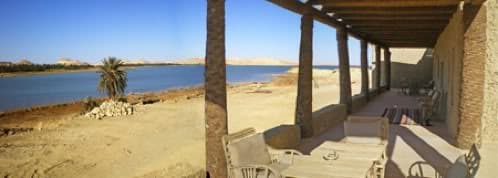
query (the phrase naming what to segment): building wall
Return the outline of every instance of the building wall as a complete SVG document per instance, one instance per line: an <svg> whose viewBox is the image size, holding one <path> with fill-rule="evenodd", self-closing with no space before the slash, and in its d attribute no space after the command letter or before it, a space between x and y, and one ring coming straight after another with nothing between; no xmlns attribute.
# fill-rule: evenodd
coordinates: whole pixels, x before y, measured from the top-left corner
<svg viewBox="0 0 498 178"><path fill-rule="evenodd" d="M445 120L450 134L451 136L456 137L458 131L459 115L460 91L462 71L463 47L463 12L460 8L453 16L445 29L440 35L435 46L433 54L434 57L433 62L434 67L432 73L436 88L441 94L439 105L437 110L440 118Z"/></svg>
<svg viewBox="0 0 498 178"><path fill-rule="evenodd" d="M486 13L486 55L484 75L485 75L484 86L483 109L481 131L482 136L481 141L481 150L480 150L482 157L480 170L477 177L496 177L498 173L498 154L496 150L498 150L498 0L489 0L485 3Z"/></svg>
<svg viewBox="0 0 498 178"><path fill-rule="evenodd" d="M457 144L459 147L468 148L474 143L479 144L481 121L483 105L484 73L486 58L486 9L467 6L464 9L464 52L462 72L462 82L461 101L459 107L461 115L457 137Z"/></svg>
<svg viewBox="0 0 498 178"><path fill-rule="evenodd" d="M487 40L486 44L487 50L487 54L485 70L484 96L483 117L483 125L482 129L483 141L487 141L498 142L498 1L494 0L487 3L488 14L487 15L487 26L486 30Z"/></svg>
<svg viewBox="0 0 498 178"><path fill-rule="evenodd" d="M407 80L412 84L416 86L422 86L427 83L432 79L432 70L433 66L432 61L432 50L423 48L392 48L391 51L391 88L401 88L401 80Z"/></svg>
<svg viewBox="0 0 498 178"><path fill-rule="evenodd" d="M437 89L443 93L438 112L445 118L450 134L456 137L456 145L461 148L469 148L473 143L478 145L481 158L476 177L496 177L498 164L498 125L498 0L488 0L481 6L464 5L453 16L448 25L439 37L434 49L433 76Z"/></svg>
<svg viewBox="0 0 498 178"><path fill-rule="evenodd" d="M498 0L488 0L481 6L466 5L461 7L453 16L448 25L439 37L434 50L434 68L433 72L436 88L442 92L443 96L439 111L446 120L450 134L456 136L456 145L461 148L469 148L473 143L478 145L482 160L476 177L495 177L498 173L498 152L498 112Z"/></svg>

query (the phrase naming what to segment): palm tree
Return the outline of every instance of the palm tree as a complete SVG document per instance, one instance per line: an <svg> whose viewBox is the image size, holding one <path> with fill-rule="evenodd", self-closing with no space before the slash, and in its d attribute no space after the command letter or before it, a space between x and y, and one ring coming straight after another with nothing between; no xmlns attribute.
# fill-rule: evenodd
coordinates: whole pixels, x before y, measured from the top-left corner
<svg viewBox="0 0 498 178"><path fill-rule="evenodd" d="M109 57L106 59L102 60L102 66L99 66L99 71L97 71L100 75L100 79L98 83L98 90L102 93L107 93L108 97L114 100L118 98L124 94L125 89L127 85L127 72L121 69L123 65L123 61L114 57Z"/></svg>

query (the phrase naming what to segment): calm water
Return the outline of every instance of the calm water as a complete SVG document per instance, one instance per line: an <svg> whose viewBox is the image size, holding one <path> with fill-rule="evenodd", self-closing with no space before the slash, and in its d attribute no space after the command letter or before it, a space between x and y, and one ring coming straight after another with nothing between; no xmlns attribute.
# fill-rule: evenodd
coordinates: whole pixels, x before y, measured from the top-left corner
<svg viewBox="0 0 498 178"><path fill-rule="evenodd" d="M78 100L88 96L102 96L96 89L98 75L94 72L79 72L77 73L68 73L28 76L10 77L0 78L0 111L39 105L54 103L60 103ZM125 93L136 92L159 91L168 89L202 85L204 79L203 74L204 70L204 66L198 65L189 65L187 66L169 66L141 67L128 71L128 86ZM273 74L278 74L286 72L291 67L285 66L227 66L227 79L229 83L251 82L255 81L262 82L270 81ZM315 68L335 68L335 66L318 66Z"/></svg>

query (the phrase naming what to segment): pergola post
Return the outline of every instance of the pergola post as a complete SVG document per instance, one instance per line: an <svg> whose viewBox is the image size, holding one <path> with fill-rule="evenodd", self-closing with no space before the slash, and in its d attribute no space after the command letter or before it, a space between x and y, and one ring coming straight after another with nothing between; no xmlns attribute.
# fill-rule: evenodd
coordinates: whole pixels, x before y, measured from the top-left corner
<svg viewBox="0 0 498 178"><path fill-rule="evenodd" d="M381 49L379 45L376 45L375 48L375 80L374 87L377 91L377 93L380 93L381 74Z"/></svg>
<svg viewBox="0 0 498 178"><path fill-rule="evenodd" d="M386 47L385 49L384 47L384 56L385 76L384 74L385 78L386 88L388 90L390 89L391 79L391 54L390 49Z"/></svg>
<svg viewBox="0 0 498 178"><path fill-rule="evenodd" d="M205 65L205 104L206 152L206 170L210 177L227 177L227 170L225 157L221 139L222 136L228 134L227 119L226 79L225 58L225 0L207 0L207 35Z"/></svg>
<svg viewBox="0 0 498 178"><path fill-rule="evenodd" d="M368 65L367 57L368 55L368 49L367 45L368 45L367 41L363 40L361 40L360 48L361 48L360 54L361 66L361 92L365 97L368 102L369 98L369 84Z"/></svg>
<svg viewBox="0 0 498 178"><path fill-rule="evenodd" d="M340 84L340 104L346 104L348 113L351 113L352 109L351 82L350 71L349 58L347 42L348 38L346 30L343 28L337 28L336 31L336 39L338 43L339 68Z"/></svg>
<svg viewBox="0 0 498 178"><path fill-rule="evenodd" d="M300 126L301 130L301 136L305 138L313 136L313 132L311 120L312 118L312 44L313 22L313 18L310 12L302 16L301 21L301 36L300 45L299 62L298 83L297 96L295 118L295 123Z"/></svg>

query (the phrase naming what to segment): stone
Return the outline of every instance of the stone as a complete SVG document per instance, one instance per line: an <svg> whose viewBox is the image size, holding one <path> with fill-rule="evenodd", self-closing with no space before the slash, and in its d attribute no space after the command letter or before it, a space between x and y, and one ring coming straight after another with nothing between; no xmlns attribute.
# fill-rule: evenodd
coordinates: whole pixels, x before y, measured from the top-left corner
<svg viewBox="0 0 498 178"><path fill-rule="evenodd" d="M15 131L13 130L8 130L7 135L10 136L15 134Z"/></svg>
<svg viewBox="0 0 498 178"><path fill-rule="evenodd" d="M133 106L127 103L125 103L117 101L107 101L103 103L100 106L93 109L88 113L85 114L85 116L94 119L99 119L99 120L105 117L124 116L133 114Z"/></svg>

